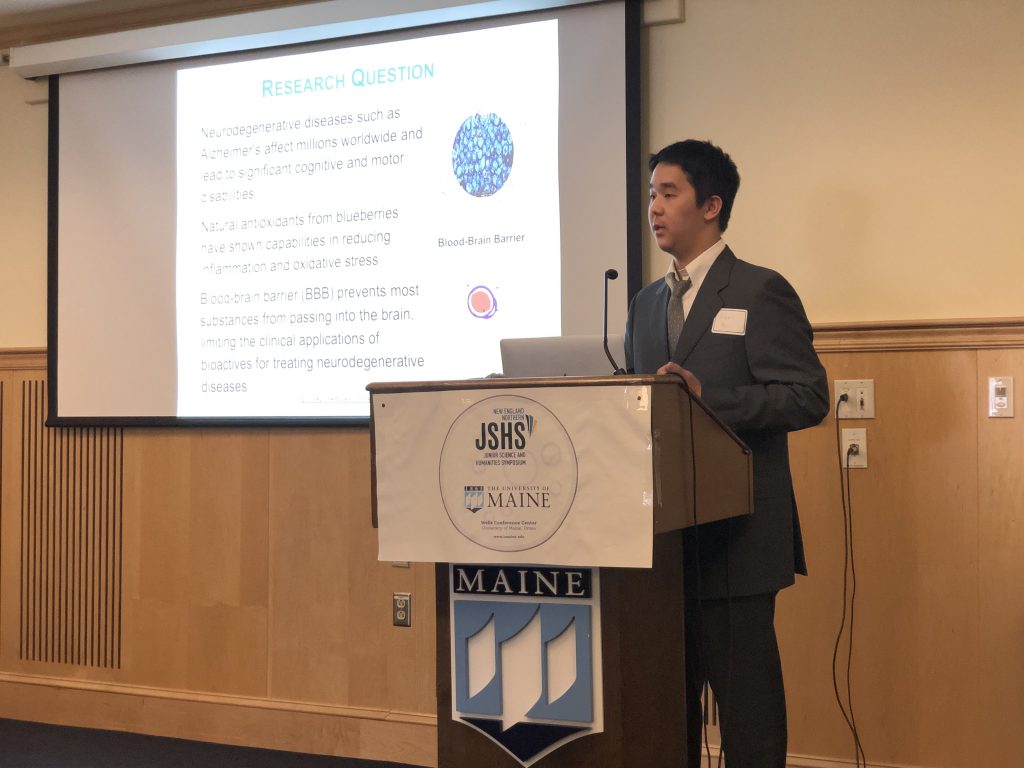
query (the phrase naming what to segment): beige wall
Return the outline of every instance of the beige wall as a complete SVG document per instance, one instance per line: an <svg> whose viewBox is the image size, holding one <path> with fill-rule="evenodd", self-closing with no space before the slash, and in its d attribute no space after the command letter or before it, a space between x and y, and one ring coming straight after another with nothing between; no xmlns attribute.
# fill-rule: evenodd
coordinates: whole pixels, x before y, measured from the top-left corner
<svg viewBox="0 0 1024 768"><path fill-rule="evenodd" d="M26 81L13 75L6 66L0 66L0 349L44 346L46 339L46 236L47 108L45 103L27 103L47 98L46 84Z"/></svg>
<svg viewBox="0 0 1024 768"><path fill-rule="evenodd" d="M1018 223L1024 196L1020 183L1024 170L1024 3L1001 0L686 0L686 23L650 29L647 91L648 139L654 150L681 137L711 138L732 153L744 177L728 239L740 256L781 270L799 289L813 322L1017 316L1023 313L1018 287L1024 280L1024 235ZM666 262L658 255L652 268L658 273Z"/></svg>

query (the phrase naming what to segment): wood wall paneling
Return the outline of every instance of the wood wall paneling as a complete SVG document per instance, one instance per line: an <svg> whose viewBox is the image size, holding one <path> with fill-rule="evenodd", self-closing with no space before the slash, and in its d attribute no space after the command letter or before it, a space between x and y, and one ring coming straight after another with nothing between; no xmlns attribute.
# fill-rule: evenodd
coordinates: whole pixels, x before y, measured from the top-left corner
<svg viewBox="0 0 1024 768"><path fill-rule="evenodd" d="M21 632L20 624L21 598L21 523L20 511L15 515L11 509L19 509L22 466L19 441L12 441L12 429L9 422L11 392L20 387L15 373L0 368L0 455L0 667L7 669L18 662Z"/></svg>
<svg viewBox="0 0 1024 768"><path fill-rule="evenodd" d="M1019 726L1024 720L1024 602L1021 596L1024 579L1024 432L1021 425L1024 414L1024 402L1018 392L1024 388L1024 349L982 351L978 357L977 386L980 394L978 408L979 531L978 550L979 576L977 597L978 673L983 699L977 710L979 719L977 765L1001 765L1011 756L1016 760L1024 749L1024 737ZM993 419L988 417L984 404L988 376L1013 376L1017 391L1014 419Z"/></svg>
<svg viewBox="0 0 1024 768"><path fill-rule="evenodd" d="M127 457L129 533L135 545L130 562L127 612L134 616L129 627L140 635L132 638L131 679L156 686L257 696L266 694L268 561L267 498L267 435L259 432L131 430L127 439Z"/></svg>
<svg viewBox="0 0 1024 768"><path fill-rule="evenodd" d="M433 713L434 614L432 596L432 568L422 565L399 569L377 561L376 533L370 525L369 438L366 430L276 433L271 446L272 584L273 623L271 684L274 697L312 701L343 701L355 705L409 712ZM395 591L412 592L414 603L413 628L391 627L391 594Z"/></svg>
<svg viewBox="0 0 1024 768"><path fill-rule="evenodd" d="M123 435L120 429L46 429L46 382L28 379L21 382L20 411L16 416L20 438L20 591L18 654L23 661L71 664L116 669L121 666L122 593L122 475Z"/></svg>
<svg viewBox="0 0 1024 768"><path fill-rule="evenodd" d="M5 640L7 633L6 628L11 625L7 616L7 609L15 600L8 600L3 586L11 582L5 576L5 567L10 560L5 554L5 544L9 537L6 531L5 521L8 516L3 513L7 505L5 493L8 465L14 466L18 463L5 460L5 440L6 428L5 395L9 383L0 375L0 665L4 663ZM15 605L16 609L20 611L20 605Z"/></svg>
<svg viewBox="0 0 1024 768"><path fill-rule="evenodd" d="M44 355L27 364L23 354L0 355L2 488L0 567L0 715L173 736L430 765L434 760L432 570L428 567L396 568L376 561L376 537L369 518L369 459L367 430L310 430L306 431L138 429L123 430L123 521L117 530L124 543L120 667L106 669L47 652L44 661L19 659L23 609L40 602L21 595L22 567L35 567L37 547L23 552L22 522L35 521L34 505L23 515L22 488L34 500L45 492L68 500L56 507L65 518L91 494L75 491L86 448L74 448L68 436L97 432L45 428ZM45 517L31 523L34 537L56 553L76 549L68 524ZM412 591L417 602L413 628L390 626L391 591ZM48 612L34 609L48 638L64 631ZM70 470L43 476L43 469L59 459ZM33 426L24 433L19 427L23 400ZM43 605L50 597L56 577L44 583ZM10 390L29 395L11 404Z"/></svg>
<svg viewBox="0 0 1024 768"><path fill-rule="evenodd" d="M824 355L830 379L874 378L876 390L876 419L840 421L840 426L867 428L869 468L850 472L857 582L853 675L853 705L862 740L872 762L941 767L975 764L976 738L983 719L983 691L979 684L978 591L978 504L977 393L974 350ZM779 629L789 689L801 692L790 697L792 750L800 754L854 756L832 689L831 658L841 613L843 537L835 422L831 415L823 426L792 436L792 457L811 575L781 598ZM839 664L845 678L845 654Z"/></svg>
<svg viewBox="0 0 1024 768"><path fill-rule="evenodd" d="M118 668L22 659L23 491L27 464L20 425L25 382L42 380L43 360L0 354L0 716L4 716L429 765L435 760L433 571L426 565L398 568L376 561L376 536L370 525L368 436L365 430L124 430L123 561L121 660ZM971 326L932 329L823 330L818 337L830 378L874 378L877 418L840 424L867 428L870 468L850 473L858 576L853 699L865 749L872 763L940 768L1010 764L1024 749L1024 735L1016 725L1024 716L1024 597L1016 586L1021 582L1024 434L1017 419L989 420L982 409L987 375L1012 375L1024 387L1024 344L1007 343L1024 325ZM778 625L789 694L792 754L852 761L853 749L832 693L831 658L841 607L843 531L835 424L830 416L823 425L791 436L793 469L812 575L780 596ZM394 590L414 593L414 623L409 630L390 626L390 596Z"/></svg>

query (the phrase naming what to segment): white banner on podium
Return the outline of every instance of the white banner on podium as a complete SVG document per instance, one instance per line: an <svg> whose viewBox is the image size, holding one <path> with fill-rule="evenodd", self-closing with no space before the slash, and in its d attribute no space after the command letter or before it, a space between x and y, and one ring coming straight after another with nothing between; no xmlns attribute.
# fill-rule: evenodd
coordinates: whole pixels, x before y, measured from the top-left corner
<svg viewBox="0 0 1024 768"><path fill-rule="evenodd" d="M379 559L389 561L513 563L634 567L650 567L653 538L653 491L649 386L582 386L434 391L374 395Z"/></svg>

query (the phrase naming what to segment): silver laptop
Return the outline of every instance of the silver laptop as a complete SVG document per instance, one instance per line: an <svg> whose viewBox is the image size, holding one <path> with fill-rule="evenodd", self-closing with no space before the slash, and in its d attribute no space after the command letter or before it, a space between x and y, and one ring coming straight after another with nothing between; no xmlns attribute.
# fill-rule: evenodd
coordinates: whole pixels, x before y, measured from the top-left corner
<svg viewBox="0 0 1024 768"><path fill-rule="evenodd" d="M603 376L613 374L614 370L605 352L602 335L567 336L501 339L500 344L503 373L506 377ZM608 347L613 357L620 366L624 366L624 335L618 334L608 336Z"/></svg>

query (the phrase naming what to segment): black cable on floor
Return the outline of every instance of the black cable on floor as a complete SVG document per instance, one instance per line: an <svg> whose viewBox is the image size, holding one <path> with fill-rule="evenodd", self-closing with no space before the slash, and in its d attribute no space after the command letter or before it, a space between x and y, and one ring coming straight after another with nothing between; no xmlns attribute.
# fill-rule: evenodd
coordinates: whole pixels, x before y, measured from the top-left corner
<svg viewBox="0 0 1024 768"><path fill-rule="evenodd" d="M856 564L854 549L854 542L852 490L850 479L850 456L855 455L851 447L847 450L846 471L846 500L849 512L847 516L849 533L848 542L851 579L850 608L850 618L848 638L846 681L847 689L847 705L850 718L855 746L855 761L857 766L862 765L867 768L867 762L860 739L855 717L852 698L852 662L854 642L854 617L857 587Z"/></svg>
<svg viewBox="0 0 1024 768"><path fill-rule="evenodd" d="M854 716L852 698L852 671L854 606L856 594L856 573L853 542L853 516L850 498L850 476L849 459L854 454L852 445L844 459L839 421L839 405L849 399L845 393L838 398L835 415L836 437L843 523L843 538L844 548L842 609L839 629L837 633L832 656L832 674L834 693L842 715L854 740L856 768L867 767L867 763ZM840 690L837 669L840 648L843 636L847 629L847 607L849 603L849 623L847 653L846 683L847 695L845 705ZM844 462L846 471L844 480Z"/></svg>

